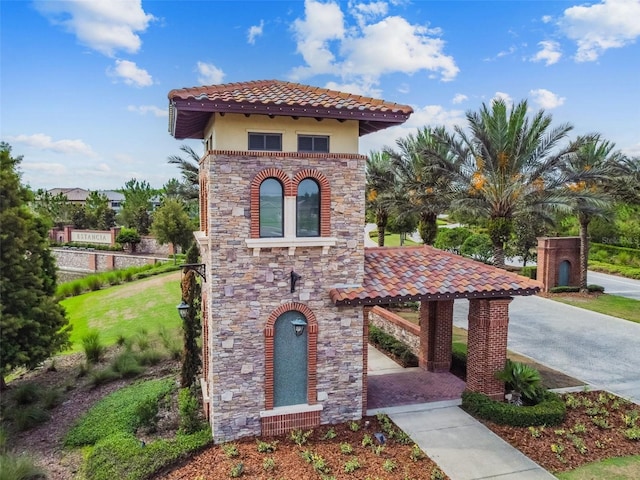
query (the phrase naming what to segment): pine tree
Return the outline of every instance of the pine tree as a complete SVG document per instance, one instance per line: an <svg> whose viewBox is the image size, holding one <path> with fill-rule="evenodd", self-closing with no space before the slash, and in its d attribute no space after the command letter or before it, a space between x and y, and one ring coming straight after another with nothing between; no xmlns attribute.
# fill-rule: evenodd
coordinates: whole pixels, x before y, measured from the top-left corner
<svg viewBox="0 0 640 480"><path fill-rule="evenodd" d="M18 168L22 158L11 157L11 147L4 142L0 144L0 375L0 389L5 387L4 375L17 367L33 368L54 354L68 346L70 327L63 308L54 297L56 286L56 266L48 244L46 222L33 214L28 208L31 192L21 184Z"/></svg>
<svg viewBox="0 0 640 480"><path fill-rule="evenodd" d="M184 343L183 354L183 362L181 372L181 388L190 387L195 384L202 362L197 342L200 335L201 326L200 319L201 288L196 279L196 274L193 270L189 270L183 277L181 284L182 292L182 299L190 306L187 317L183 321L183 339ZM186 259L187 263L196 263L198 259L198 250L194 243L187 252Z"/></svg>

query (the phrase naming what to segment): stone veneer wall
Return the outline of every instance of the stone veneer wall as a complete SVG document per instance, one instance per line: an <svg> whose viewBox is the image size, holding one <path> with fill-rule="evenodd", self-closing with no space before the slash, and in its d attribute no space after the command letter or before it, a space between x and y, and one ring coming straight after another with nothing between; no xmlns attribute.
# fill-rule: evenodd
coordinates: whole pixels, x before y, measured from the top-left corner
<svg viewBox="0 0 640 480"><path fill-rule="evenodd" d="M383 331L406 344L414 355L419 356L420 352L420 327L417 325L399 316L392 312L378 306L374 306L369 313L369 322Z"/></svg>
<svg viewBox="0 0 640 480"><path fill-rule="evenodd" d="M169 259L146 256L122 254L102 250L51 248L52 252L57 264L58 268L65 270L84 272L101 272L116 269L121 269L134 266L141 266L167 260Z"/></svg>
<svg viewBox="0 0 640 480"><path fill-rule="evenodd" d="M317 319L317 404L321 406L320 423L332 423L362 418L363 366L363 307L336 307L329 298L329 289L336 284L361 284L364 272L364 166L366 157L359 155L336 156L289 153L219 152L208 153L203 166L209 172L208 195L209 222L206 241L209 253L204 260L211 275L207 283L208 339L208 392L214 441L218 442L261 433L261 414L265 409L265 324L270 314L281 305L294 302L306 305ZM258 257L244 242L250 237L250 184L255 175L267 168L281 169L292 179L302 169L317 169L327 178L332 192L330 236L337 238L337 243L324 255L322 247L297 247L292 256L286 248L261 249ZM290 292L289 276L292 269L302 276L294 293Z"/></svg>

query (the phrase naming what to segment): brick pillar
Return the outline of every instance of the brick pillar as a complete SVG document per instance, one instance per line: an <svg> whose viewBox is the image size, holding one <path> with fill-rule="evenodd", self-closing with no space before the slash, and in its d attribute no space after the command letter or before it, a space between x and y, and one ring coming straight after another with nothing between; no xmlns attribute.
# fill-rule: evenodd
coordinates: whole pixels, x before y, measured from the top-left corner
<svg viewBox="0 0 640 480"><path fill-rule="evenodd" d="M512 298L498 298L494 299L473 299L469 301L467 360L467 390L485 394L496 400L504 399L504 383L495 378L495 372L503 369L506 361L506 354L509 316L508 309Z"/></svg>
<svg viewBox="0 0 640 480"><path fill-rule="evenodd" d="M115 255L111 255L107 254L106 257L106 266L108 270L113 270L115 267Z"/></svg>
<svg viewBox="0 0 640 480"><path fill-rule="evenodd" d="M368 346L369 342L368 338L369 332L369 314L372 307L364 307L363 310L363 366L362 389L362 415L366 417L367 409L368 381Z"/></svg>
<svg viewBox="0 0 640 480"><path fill-rule="evenodd" d="M110 229L111 235L111 246L115 246L117 242L116 243L116 239L119 234L121 230L121 227L113 227Z"/></svg>
<svg viewBox="0 0 640 480"><path fill-rule="evenodd" d="M89 254L87 255L88 261L88 269L93 272L97 271L97 254Z"/></svg>
<svg viewBox="0 0 640 480"><path fill-rule="evenodd" d="M66 225L68 226L64 226L63 235L63 241L64 243L68 243L71 242L71 233L73 230L73 228L74 227Z"/></svg>
<svg viewBox="0 0 640 480"><path fill-rule="evenodd" d="M422 301L420 307L420 341L419 366L424 369L435 372L445 372L450 370L451 364L452 334L453 312L453 300L446 300L444 301Z"/></svg>
<svg viewBox="0 0 640 480"><path fill-rule="evenodd" d="M452 335L453 313L454 300L436 301L436 313L434 325L433 347L432 351L433 355L431 371L436 372L447 372L451 369L452 349Z"/></svg>
<svg viewBox="0 0 640 480"><path fill-rule="evenodd" d="M435 316L431 314L431 309L435 307L434 302L422 301L420 303L419 316L420 336L420 345L418 358L419 360L419 367L425 370L429 368L429 360L431 352L429 339L433 336L430 333L430 328L431 324L430 320Z"/></svg>

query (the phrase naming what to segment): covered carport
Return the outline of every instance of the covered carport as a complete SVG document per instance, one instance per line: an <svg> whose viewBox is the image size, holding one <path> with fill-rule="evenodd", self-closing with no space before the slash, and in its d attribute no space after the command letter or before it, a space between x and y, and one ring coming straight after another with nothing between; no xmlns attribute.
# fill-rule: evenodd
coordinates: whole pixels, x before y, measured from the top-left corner
<svg viewBox="0 0 640 480"><path fill-rule="evenodd" d="M428 246L390 248L365 248L364 283L360 286L337 287L330 290L332 302L337 305L364 306L364 340L366 345L368 337L368 319L370 306L420 301L420 337L419 364L422 369L434 372L448 372L451 366L453 311L454 300L466 298L469 302L467 358L467 390L483 393L495 399L504 398L504 384L495 378L495 373L503 368L506 360L509 316L509 305L513 296L536 294L541 289L538 282L511 272ZM367 356L365 352L364 367L363 396L366 410L367 386Z"/></svg>

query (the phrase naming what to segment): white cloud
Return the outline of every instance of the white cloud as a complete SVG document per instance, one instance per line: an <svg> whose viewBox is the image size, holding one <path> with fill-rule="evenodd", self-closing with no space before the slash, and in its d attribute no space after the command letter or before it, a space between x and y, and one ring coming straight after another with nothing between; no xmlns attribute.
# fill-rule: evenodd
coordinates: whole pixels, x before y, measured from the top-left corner
<svg viewBox="0 0 640 480"><path fill-rule="evenodd" d="M335 72L334 62L335 58L329 46L329 41L342 39L345 33L344 26L344 16L339 6L332 2L324 3L308 0L305 3L305 19L296 19L293 23L292 27L297 44L297 52L301 54L306 63L305 67L297 67L292 74L294 79L306 77L318 74Z"/></svg>
<svg viewBox="0 0 640 480"><path fill-rule="evenodd" d="M168 117L168 110L163 108L158 107L153 105L129 105L126 110L137 113L141 115L145 115L149 113L157 117Z"/></svg>
<svg viewBox="0 0 640 480"><path fill-rule="evenodd" d="M142 7L141 0L116 1L104 0L83 1L79 0L55 1L38 0L35 5L38 11L49 19L51 23L62 26L66 30L75 35L80 43L105 55L112 57L118 50L123 50L129 53L135 53L139 51L141 44L141 40L138 34L146 30L151 21L156 20L153 15L145 13Z"/></svg>
<svg viewBox="0 0 640 480"><path fill-rule="evenodd" d="M504 101L507 106L507 107L511 107L513 104L513 100L511 96L509 94L502 92L497 91L492 99L492 102L499 99Z"/></svg>
<svg viewBox="0 0 640 480"><path fill-rule="evenodd" d="M68 170L65 165L59 163L43 162L33 162L25 161L21 163L21 167L25 172L30 171L38 172L41 175L46 173L46 176L53 175L63 175L67 174Z"/></svg>
<svg viewBox="0 0 640 480"><path fill-rule="evenodd" d="M425 70L439 74L442 81L452 81L460 71L452 57L444 54L445 42L438 37L441 33L440 29L410 24L404 17L388 16L377 21L379 17L386 15L386 4L378 2L367 4L352 4L349 12L355 16L356 24L348 27L339 5L333 2L321 3L314 0L306 0L305 5L305 17L294 21L292 27L297 44L297 49L306 63L292 70L291 78L296 81L313 75L324 74L340 75L345 83L360 83L363 89L370 90L378 84L380 76L397 72L412 74Z"/></svg>
<svg viewBox="0 0 640 480"><path fill-rule="evenodd" d="M200 84L207 85L211 85L223 83L222 82L225 75L223 71L212 64L199 61L197 63L198 81Z"/></svg>
<svg viewBox="0 0 640 480"><path fill-rule="evenodd" d="M396 148L396 139L404 138L409 134L415 134L417 130L427 126L433 127L444 126L451 132L454 126L458 125L463 126L466 122L465 113L461 110L447 110L439 105L428 105L420 108L414 108L414 112L407 122L399 126L387 128L378 132L366 135L360 138L359 151L362 154L367 155L372 151L379 151L386 147Z"/></svg>
<svg viewBox="0 0 640 480"><path fill-rule="evenodd" d="M544 15L546 16L541 17L542 22L544 23L548 23L552 22L553 18L553 17L549 15Z"/></svg>
<svg viewBox="0 0 640 480"><path fill-rule="evenodd" d="M542 48L537 54L530 59L534 62L545 61L545 65L548 66L554 64L558 62L562 55L560 50L560 46L558 42L552 41L546 40L548 41L542 41L537 44Z"/></svg>
<svg viewBox="0 0 640 480"><path fill-rule="evenodd" d="M343 83L330 81L325 84L325 88L342 92L369 97L378 98L382 97L382 91L374 84L363 81L359 82Z"/></svg>
<svg viewBox="0 0 640 480"><path fill-rule="evenodd" d="M554 93L548 90L544 89L538 89L532 90L529 93L532 98L534 102L544 109L553 109L563 105L566 99L565 97L561 97Z"/></svg>
<svg viewBox="0 0 640 480"><path fill-rule="evenodd" d="M484 59L485 62L491 62L496 60L500 58L512 55L517 51L517 46L513 45L508 48L509 49L498 52L494 57L489 57Z"/></svg>
<svg viewBox="0 0 640 480"><path fill-rule="evenodd" d="M264 22L265 21L261 20L259 25L255 26L251 26L248 31L248 40L247 40L249 44L255 44L255 41L256 37L261 36L263 33Z"/></svg>
<svg viewBox="0 0 640 480"><path fill-rule="evenodd" d="M620 48L633 43L640 35L640 0L605 0L600 3L592 5L580 5L571 7L565 10L563 16L559 22L560 28L566 36L577 43L578 48L574 59L579 62L594 61L607 50L611 48Z"/></svg>
<svg viewBox="0 0 640 480"><path fill-rule="evenodd" d="M62 154L75 155L82 155L92 157L97 156L90 146L78 139L74 140L66 139L54 141L50 136L40 133L37 134L12 136L8 137L9 141L13 143L22 144L40 150L44 150Z"/></svg>
<svg viewBox="0 0 640 480"><path fill-rule="evenodd" d="M364 26L366 23L383 16L387 14L388 10L388 4L385 2L372 2L370 3L356 3L351 6L350 13L356 20L360 27Z"/></svg>
<svg viewBox="0 0 640 480"><path fill-rule="evenodd" d="M463 94L457 93L452 100L452 103L455 104L459 104L467 100L468 100L468 96Z"/></svg>
<svg viewBox="0 0 640 480"><path fill-rule="evenodd" d="M150 74L145 70L138 67L135 62L133 62L126 60L116 60L114 67L107 69L107 74L117 79L121 79L125 84L140 87L145 87L153 85L153 80Z"/></svg>

